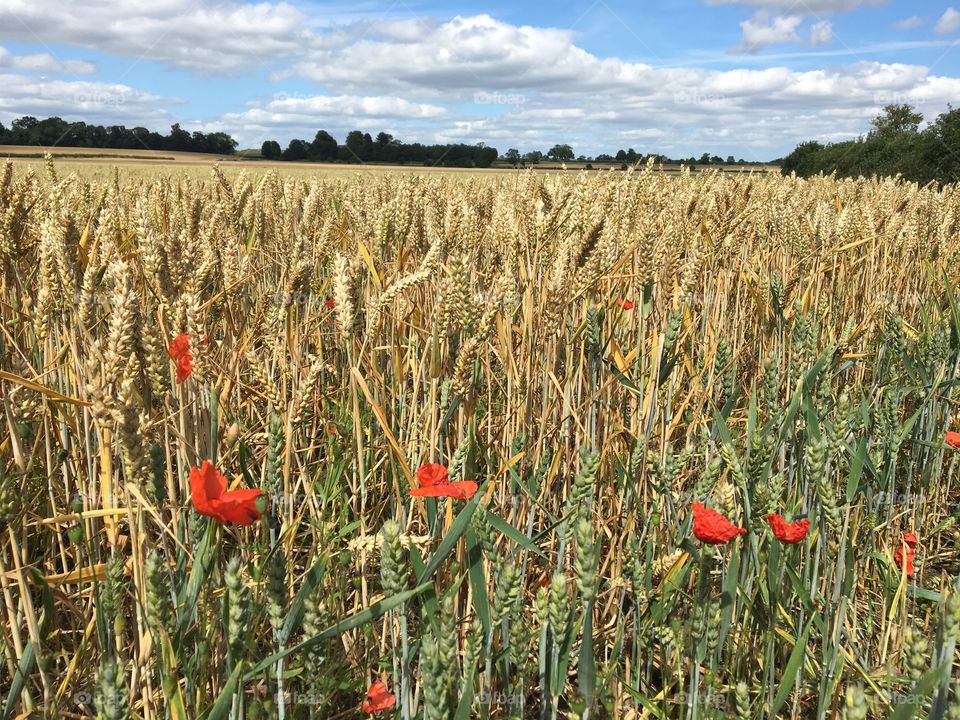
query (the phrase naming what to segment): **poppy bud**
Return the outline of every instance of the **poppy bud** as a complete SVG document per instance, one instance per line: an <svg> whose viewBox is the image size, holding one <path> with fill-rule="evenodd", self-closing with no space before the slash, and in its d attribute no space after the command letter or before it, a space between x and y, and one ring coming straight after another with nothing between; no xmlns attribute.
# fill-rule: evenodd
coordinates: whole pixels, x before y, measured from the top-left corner
<svg viewBox="0 0 960 720"><path fill-rule="evenodd" d="M228 428L225 438L228 449L229 448L233 447L236 443L239 437L240 431L239 423L235 422Z"/></svg>

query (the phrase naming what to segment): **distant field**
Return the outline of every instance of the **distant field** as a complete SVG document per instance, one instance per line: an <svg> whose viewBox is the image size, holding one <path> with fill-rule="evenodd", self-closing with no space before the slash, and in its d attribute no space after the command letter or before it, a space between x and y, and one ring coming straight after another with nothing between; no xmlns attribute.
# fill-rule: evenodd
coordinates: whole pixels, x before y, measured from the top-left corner
<svg viewBox="0 0 960 720"><path fill-rule="evenodd" d="M177 173L204 176L211 165L219 163L227 173L233 170L262 170L275 169L298 176L322 174L345 175L368 172L442 173L456 175L483 173L511 173L519 170L507 165L500 165L490 168L455 168L414 165L353 164L269 161L247 155L223 155L138 149L80 148L45 148L34 146L0 146L0 159L13 159L16 165L26 166L42 164L44 154L48 152L56 159L58 164L91 179L101 179L111 173L114 167L122 168L124 176L147 177L155 174L157 168L177 169ZM579 170L590 164L593 171L619 170L621 163L543 162L533 167L538 171ZM777 171L776 167L764 165L712 165L708 167L726 172ZM668 173L679 173L680 165L667 165L663 170Z"/></svg>

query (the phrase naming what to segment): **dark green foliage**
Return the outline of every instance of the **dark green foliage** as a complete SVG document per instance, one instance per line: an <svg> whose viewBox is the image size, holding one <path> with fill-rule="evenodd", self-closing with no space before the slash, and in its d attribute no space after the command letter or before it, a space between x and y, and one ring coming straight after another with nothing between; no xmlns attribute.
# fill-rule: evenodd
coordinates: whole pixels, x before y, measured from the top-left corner
<svg viewBox="0 0 960 720"><path fill-rule="evenodd" d="M212 133L190 132L182 129L179 124L172 125L168 136L141 127L129 128L121 125L101 126L77 122L71 123L58 117L53 117L40 120L31 116L24 116L13 121L9 130L0 129L0 145L25 145L154 150L234 154L238 143L230 136L221 132Z"/></svg>
<svg viewBox="0 0 960 720"><path fill-rule="evenodd" d="M925 129L919 130L919 115L908 106L890 106L873 121L874 128L868 135L854 140L824 145L815 141L801 143L781 163L781 171L785 174L795 173L801 177L834 172L843 177L893 176L898 174L906 179L924 184L934 181L944 184L955 182L960 178L960 158L954 150L960 140L960 110L950 107Z"/></svg>

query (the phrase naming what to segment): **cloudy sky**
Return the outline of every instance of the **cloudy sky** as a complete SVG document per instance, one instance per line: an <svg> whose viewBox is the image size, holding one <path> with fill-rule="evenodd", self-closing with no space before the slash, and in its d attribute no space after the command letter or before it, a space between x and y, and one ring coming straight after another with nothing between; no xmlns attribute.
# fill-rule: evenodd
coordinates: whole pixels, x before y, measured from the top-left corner
<svg viewBox="0 0 960 720"><path fill-rule="evenodd" d="M883 104L911 102L930 120L960 98L960 4L921 0L583 0L573 2L464 0L453 5L412 0L339 2L203 0L0 0L0 123L26 114L164 130L175 121L190 129L229 131L245 147L257 147L266 139L312 138L317 129L326 129L342 142L348 130L387 131L406 141L487 143L500 149L545 150L558 141L571 143L576 153L590 155L624 148L686 156L707 152L761 161L782 156L803 139L838 140L862 134Z"/></svg>

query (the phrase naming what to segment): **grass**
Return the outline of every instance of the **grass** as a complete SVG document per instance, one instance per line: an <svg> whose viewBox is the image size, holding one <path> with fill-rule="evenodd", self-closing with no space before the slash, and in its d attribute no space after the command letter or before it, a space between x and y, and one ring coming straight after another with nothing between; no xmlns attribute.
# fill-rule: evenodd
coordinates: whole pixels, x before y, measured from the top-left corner
<svg viewBox="0 0 960 720"><path fill-rule="evenodd" d="M50 161L41 170L0 168L3 435L0 439L0 584L6 615L0 638L6 675L3 714L157 718L358 717L370 684L381 680L395 700L380 716L403 718L957 717L955 645L960 612L955 451L943 441L952 424L960 356L955 191L882 180L792 179L774 175L658 172L476 175L367 173L338 175L149 172L92 178ZM270 503L249 526L224 525L196 511L188 478L205 459L221 470L232 488L261 488ZM467 499L410 497L423 463L443 463L453 482L474 480L480 489ZM691 532L691 503L700 501L749 531L725 544L704 545ZM811 529L796 545L774 539L765 517L809 518ZM193 372L178 384L167 348L179 333L188 333ZM906 531L919 536L912 576L893 559Z"/></svg>

